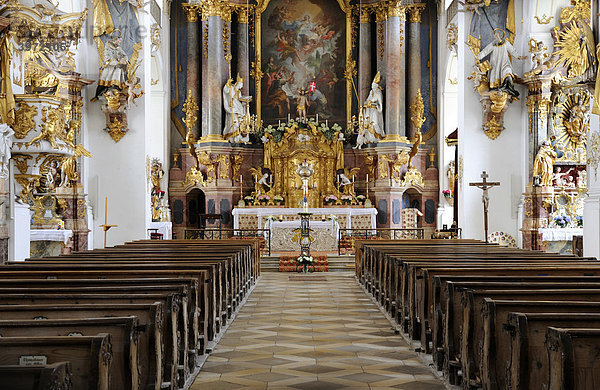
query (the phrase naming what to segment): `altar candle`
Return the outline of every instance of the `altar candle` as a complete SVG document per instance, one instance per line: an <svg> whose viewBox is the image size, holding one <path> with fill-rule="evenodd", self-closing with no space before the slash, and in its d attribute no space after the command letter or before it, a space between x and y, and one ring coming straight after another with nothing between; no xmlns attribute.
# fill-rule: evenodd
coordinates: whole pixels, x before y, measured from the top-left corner
<svg viewBox="0 0 600 390"><path fill-rule="evenodd" d="M366 180L368 183L369 179L369 176L367 172L366 176Z"/></svg>
<svg viewBox="0 0 600 390"><path fill-rule="evenodd" d="M291 117L289 113L288 114L288 122L290 122Z"/></svg>
<svg viewBox="0 0 600 390"><path fill-rule="evenodd" d="M318 125L319 120L319 116L317 112L316 117L316 124Z"/></svg>
<svg viewBox="0 0 600 390"><path fill-rule="evenodd" d="M355 176L353 175L352 183L353 182L355 181Z"/></svg>
<svg viewBox="0 0 600 390"><path fill-rule="evenodd" d="M278 127L282 126L281 125L281 121L279 119L278 121Z"/></svg>
<svg viewBox="0 0 600 390"><path fill-rule="evenodd" d="M244 183L243 182L243 177L244 176L240 175L240 184Z"/></svg>
<svg viewBox="0 0 600 390"><path fill-rule="evenodd" d="M328 122L327 118L325 123L326 127L328 127Z"/></svg>

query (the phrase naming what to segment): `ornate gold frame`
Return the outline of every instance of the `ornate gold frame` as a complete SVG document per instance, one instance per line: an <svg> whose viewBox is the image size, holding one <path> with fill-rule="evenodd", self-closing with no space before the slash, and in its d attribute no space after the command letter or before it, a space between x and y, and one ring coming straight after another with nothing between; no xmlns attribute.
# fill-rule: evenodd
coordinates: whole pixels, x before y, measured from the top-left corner
<svg viewBox="0 0 600 390"><path fill-rule="evenodd" d="M261 81L263 76L262 69L262 37L261 14L265 11L271 0L258 0L255 10L255 16L254 20L255 26L255 51L254 68L253 72L255 80L255 90L256 114L259 121L262 119L261 106ZM352 66L352 7L349 3L349 0L337 0L341 9L346 15L346 70ZM352 81L347 79L346 82L346 114L347 116L346 123L351 120L352 112Z"/></svg>

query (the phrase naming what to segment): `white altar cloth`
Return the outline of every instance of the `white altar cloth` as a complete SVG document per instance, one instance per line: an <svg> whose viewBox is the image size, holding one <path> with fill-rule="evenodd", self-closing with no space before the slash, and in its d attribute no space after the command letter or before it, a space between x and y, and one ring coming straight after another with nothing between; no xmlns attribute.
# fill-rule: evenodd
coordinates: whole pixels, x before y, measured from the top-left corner
<svg viewBox="0 0 600 390"><path fill-rule="evenodd" d="M269 220L265 228L270 231L271 239L271 251L287 251L299 249L300 243L291 241L293 237L300 234L293 230L299 229L301 221L273 221ZM339 224L334 220L329 221L310 221L309 227L312 231L311 236L314 240L311 245L311 250L324 251L332 251L337 250L337 244L339 228Z"/></svg>
<svg viewBox="0 0 600 390"><path fill-rule="evenodd" d="M62 241L66 245L68 241L73 235L72 230L46 229L30 229L30 241Z"/></svg>
<svg viewBox="0 0 600 390"><path fill-rule="evenodd" d="M542 241L550 242L551 241L572 241L574 236L579 235L583 235L583 228L541 228L537 231L542 234Z"/></svg>
<svg viewBox="0 0 600 390"><path fill-rule="evenodd" d="M268 216L293 215L303 212L303 208L276 208L270 207L258 208L234 208L232 211L234 222L234 229L239 229L239 220L241 215L247 216L252 215L258 218L258 224L257 229L263 229L263 219ZM351 220L351 216L364 215L370 216L370 228L376 229L376 222L377 208L339 208L309 208L308 212L314 215L321 215L328 216L332 214L339 215L347 215L345 226L340 226L340 228L345 229L353 228ZM298 215L297 219L299 222L300 218Z"/></svg>
<svg viewBox="0 0 600 390"><path fill-rule="evenodd" d="M157 232L163 234L163 239L172 239L172 222L150 222L149 227L149 229L158 229Z"/></svg>

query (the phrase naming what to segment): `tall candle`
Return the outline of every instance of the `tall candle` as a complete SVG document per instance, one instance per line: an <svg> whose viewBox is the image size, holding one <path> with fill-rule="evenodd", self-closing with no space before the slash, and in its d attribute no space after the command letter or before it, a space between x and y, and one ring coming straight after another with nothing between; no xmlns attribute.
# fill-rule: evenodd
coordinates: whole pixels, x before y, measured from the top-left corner
<svg viewBox="0 0 600 390"><path fill-rule="evenodd" d="M328 127L328 122L327 118L325 123L326 127Z"/></svg>
<svg viewBox="0 0 600 390"><path fill-rule="evenodd" d="M240 175L240 184L244 183L243 182L243 177L244 176Z"/></svg>
<svg viewBox="0 0 600 390"><path fill-rule="evenodd" d="M316 124L318 125L319 120L319 116L317 112L316 117Z"/></svg>
<svg viewBox="0 0 600 390"><path fill-rule="evenodd" d="M366 180L368 183L369 179L369 176L367 172L366 176Z"/></svg>

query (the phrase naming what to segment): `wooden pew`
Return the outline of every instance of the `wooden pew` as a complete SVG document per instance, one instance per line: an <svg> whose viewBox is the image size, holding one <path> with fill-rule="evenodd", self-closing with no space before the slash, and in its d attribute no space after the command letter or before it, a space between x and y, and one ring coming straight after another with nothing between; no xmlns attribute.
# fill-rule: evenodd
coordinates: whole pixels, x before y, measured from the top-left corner
<svg viewBox="0 0 600 390"><path fill-rule="evenodd" d="M105 306L116 304L142 303L149 304L156 302L160 302L167 308L166 313L165 330L162 334L163 338L161 343L164 347L164 358L165 360L163 376L163 381L169 382L172 387L178 384L178 377L183 381L189 371L187 366L179 363L180 351L178 337L178 329L180 305L169 296L158 294L128 294L126 297L121 294L79 294L75 293L57 294L40 293L40 294L28 293L30 294L3 294L2 302L5 304L19 304L23 305L32 304L100 304Z"/></svg>
<svg viewBox="0 0 600 390"><path fill-rule="evenodd" d="M139 324L138 341L138 359L141 369L140 375L142 388L158 390L169 386L168 382L163 383L162 374L166 368L162 368L165 363L162 351L162 333L164 329L164 305L158 302L150 304L112 304L107 306L102 304L80 305L58 305L54 304L42 305L0 305L0 318L14 320L46 320L51 321L55 320L112 317L135 316Z"/></svg>
<svg viewBox="0 0 600 390"><path fill-rule="evenodd" d="M0 365L0 380L3 390L72 390L72 373L71 366L69 362L64 361L51 364L30 366L8 365Z"/></svg>
<svg viewBox="0 0 600 390"><path fill-rule="evenodd" d="M68 336L50 337L0 337L0 365L52 364L65 361L68 357L72 370L73 389L118 390L110 385L110 369L112 358L111 338L109 334L99 334L95 336L84 336L72 337Z"/></svg>
<svg viewBox="0 0 600 390"><path fill-rule="evenodd" d="M555 390L584 390L600 388L600 360L598 360L598 351L600 344L600 329L578 329L549 327L547 333L547 339L546 344L550 365L548 390Z"/></svg>
<svg viewBox="0 0 600 390"><path fill-rule="evenodd" d="M112 359L110 371L110 388L121 389L139 390L141 384L146 382L146 378L141 377L148 375L147 369L140 366L138 362L138 343L139 323L137 317L114 317L108 318L65 319L59 320L0 320L0 334L4 337L34 337L57 336L94 336L101 333L111 334L112 354Z"/></svg>
<svg viewBox="0 0 600 390"><path fill-rule="evenodd" d="M462 292L463 307L462 314L462 331L460 337L460 355L459 364L462 369L463 375L464 388L471 388L480 386L481 370L481 364L483 351L477 346L483 342L483 320L481 314L483 306L483 299L487 297L495 299L535 300L546 301L585 301L600 302L600 289L551 289L543 290L537 290L466 290Z"/></svg>
<svg viewBox="0 0 600 390"><path fill-rule="evenodd" d="M550 381L548 376L550 369L545 344L546 335L548 327L570 328L574 327L593 328L600 328L600 313L574 312L566 313L510 313L507 326L505 326L506 333L510 334L510 356L497 355L496 360L510 361L510 369L505 371L509 373L507 380L511 389L517 389L521 390L534 388L540 384L546 384ZM484 372L483 378L488 377ZM600 349L600 344L595 347ZM499 387L489 387L495 389Z"/></svg>

